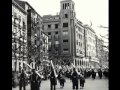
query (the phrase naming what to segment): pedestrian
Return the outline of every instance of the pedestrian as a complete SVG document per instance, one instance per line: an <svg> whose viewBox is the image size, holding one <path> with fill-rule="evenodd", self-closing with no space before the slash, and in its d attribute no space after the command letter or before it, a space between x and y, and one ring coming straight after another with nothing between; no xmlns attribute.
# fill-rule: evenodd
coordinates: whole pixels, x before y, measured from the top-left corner
<svg viewBox="0 0 120 90"><path fill-rule="evenodd" d="M96 77L96 73L92 68L92 78L95 79Z"/></svg>
<svg viewBox="0 0 120 90"><path fill-rule="evenodd" d="M85 68L84 73L84 77L87 78L87 70Z"/></svg>
<svg viewBox="0 0 120 90"><path fill-rule="evenodd" d="M35 69L32 69L32 75L30 77L31 86L31 90L38 90L38 82L37 79L38 81L38 76L35 71Z"/></svg>
<svg viewBox="0 0 120 90"><path fill-rule="evenodd" d="M41 82L42 78L40 77L38 77L37 80L37 90L40 90L41 84Z"/></svg>
<svg viewBox="0 0 120 90"><path fill-rule="evenodd" d="M55 90L56 90L57 80L57 79L54 73L53 68L50 75L50 82L51 90ZM54 88L55 89L53 89L53 88Z"/></svg>
<svg viewBox="0 0 120 90"><path fill-rule="evenodd" d="M76 90L74 89L78 90L78 77L79 77L77 72L76 72L75 68L73 68L72 81L73 86L73 90Z"/></svg>
<svg viewBox="0 0 120 90"><path fill-rule="evenodd" d="M22 86L23 88L23 90L27 90L26 89L25 85L26 87L26 75L24 70L23 69L19 77L20 81L19 79L19 90L22 90Z"/></svg>
<svg viewBox="0 0 120 90"><path fill-rule="evenodd" d="M80 89L83 89L84 88L85 78L83 74L80 74Z"/></svg>
<svg viewBox="0 0 120 90"><path fill-rule="evenodd" d="M102 77L102 70L100 68L98 71L99 78L101 79Z"/></svg>
<svg viewBox="0 0 120 90"><path fill-rule="evenodd" d="M60 83L60 87L63 88L64 86L65 81L64 74L62 71L62 70L61 68L58 75L58 79Z"/></svg>

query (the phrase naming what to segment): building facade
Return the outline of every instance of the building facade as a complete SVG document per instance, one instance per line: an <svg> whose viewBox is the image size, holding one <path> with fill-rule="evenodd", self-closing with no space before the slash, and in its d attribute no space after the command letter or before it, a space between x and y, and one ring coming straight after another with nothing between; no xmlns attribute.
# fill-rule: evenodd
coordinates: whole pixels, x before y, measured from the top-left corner
<svg viewBox="0 0 120 90"><path fill-rule="evenodd" d="M101 38L100 40L96 35L96 55L99 61L100 66L101 66L103 58L104 50L103 48L104 42Z"/></svg>
<svg viewBox="0 0 120 90"><path fill-rule="evenodd" d="M59 64L65 64L70 65L68 64L72 63L78 68L82 68L86 67L85 64L86 66L88 62L84 59L85 52L84 41L84 28L81 22L82 21L77 20L75 10L74 8L75 4L72 0L64 0L60 2L60 11L59 15L44 15L43 18L43 25L44 31L49 37L48 41L49 47L49 59L52 59L54 63ZM82 66L84 67L81 67Z"/></svg>
<svg viewBox="0 0 120 90"><path fill-rule="evenodd" d="M19 71L17 72L21 71L22 67L23 69L24 67L23 63L20 62L24 61L27 62L27 12L18 4L13 0L12 1L12 71Z"/></svg>
<svg viewBox="0 0 120 90"><path fill-rule="evenodd" d="M99 62L96 55L97 55L96 50L97 50L96 45L96 35L94 31L90 26L86 25L85 26L85 36L86 40L85 38L86 42L86 51L85 49L86 53L86 58L88 58L90 66L96 68L98 67Z"/></svg>
<svg viewBox="0 0 120 90"><path fill-rule="evenodd" d="M42 18L34 9L30 4L24 1L16 0L15 0L27 13L27 44L28 58L27 63L31 65L31 66L37 70L39 70L41 68L40 63L43 58L43 56L46 57L48 56L44 56L48 54L45 54L46 52L47 47L44 51L43 49L45 49L42 47L46 47L44 45L48 44L45 42L49 41L46 39L49 39L45 37L47 37L46 34L43 33L42 24ZM42 42L45 41L44 43ZM44 40L45 39L47 40Z"/></svg>

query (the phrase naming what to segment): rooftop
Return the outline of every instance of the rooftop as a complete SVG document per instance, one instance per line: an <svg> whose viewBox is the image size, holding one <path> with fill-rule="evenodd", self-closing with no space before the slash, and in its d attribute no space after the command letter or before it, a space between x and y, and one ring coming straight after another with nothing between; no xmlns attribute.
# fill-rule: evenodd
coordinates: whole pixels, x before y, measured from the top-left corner
<svg viewBox="0 0 120 90"><path fill-rule="evenodd" d="M60 20L60 16L58 15L45 15L42 17L44 21L59 21Z"/></svg>

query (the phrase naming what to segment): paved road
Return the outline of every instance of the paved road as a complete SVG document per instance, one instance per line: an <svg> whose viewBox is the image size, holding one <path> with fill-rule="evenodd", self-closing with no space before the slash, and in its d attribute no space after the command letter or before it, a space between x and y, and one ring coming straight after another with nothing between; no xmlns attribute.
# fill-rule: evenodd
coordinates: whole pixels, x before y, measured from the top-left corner
<svg viewBox="0 0 120 90"><path fill-rule="evenodd" d="M77 89L80 90L108 90L108 79L103 79L105 78L101 79L97 78L94 80L90 78L88 79L86 79L86 81L84 89ZM65 87L62 89L60 88L59 83L59 81L56 87L56 90L72 90L72 82L68 79L66 79ZM42 81L40 90L50 90L50 81L48 80L46 81ZM28 88L25 90L30 90L30 86L29 85L25 88ZM12 89L14 88L11 89L13 90L19 90L18 86L17 88Z"/></svg>

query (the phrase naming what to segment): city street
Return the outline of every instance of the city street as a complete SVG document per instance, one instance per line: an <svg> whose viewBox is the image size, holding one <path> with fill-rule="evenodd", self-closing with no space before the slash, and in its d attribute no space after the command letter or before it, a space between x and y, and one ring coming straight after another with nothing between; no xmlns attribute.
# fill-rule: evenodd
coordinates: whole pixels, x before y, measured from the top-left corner
<svg viewBox="0 0 120 90"><path fill-rule="evenodd" d="M103 79L96 78L95 80L94 80L90 78L86 79L86 81L84 89L81 90L108 90L108 79L103 78ZM58 81L57 83L56 90L72 90L72 82L68 79L66 79L65 87L62 89L60 88L59 83ZM40 90L50 90L50 81L48 80L46 81L42 81ZM26 90L30 90L30 85L28 85ZM19 90L18 86L17 88L12 88L12 90ZM80 89L81 88L77 89L80 90Z"/></svg>

